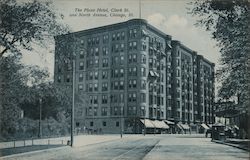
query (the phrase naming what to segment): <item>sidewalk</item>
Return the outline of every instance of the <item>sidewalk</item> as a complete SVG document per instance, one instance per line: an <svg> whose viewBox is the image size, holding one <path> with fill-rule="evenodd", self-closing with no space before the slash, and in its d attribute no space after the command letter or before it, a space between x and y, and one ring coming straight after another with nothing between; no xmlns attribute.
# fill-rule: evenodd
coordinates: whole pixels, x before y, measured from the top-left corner
<svg viewBox="0 0 250 160"><path fill-rule="evenodd" d="M68 137L63 137L59 138L51 138L50 140L50 144L47 144L48 139L40 139L36 141L32 146L30 141L28 144L27 142L32 140L27 140L25 146L21 145L22 141L18 141L15 148L11 147L10 149L10 144L14 143L12 142L6 142L0 143L0 157L7 156L17 156L20 154L26 154L26 152L34 152L32 151L39 152L43 152L44 150L51 149L57 149L55 148L66 146L66 140L70 140L70 138ZM122 139L121 138L119 134L114 134L116 135L80 135L74 136L74 143L73 147L78 147L101 143L110 141ZM62 139L65 142L62 144L58 144ZM125 138L129 137L130 136L126 135L122 137Z"/></svg>
<svg viewBox="0 0 250 160"><path fill-rule="evenodd" d="M230 138L226 139L225 141L213 140L213 142L222 144L234 147L248 151L250 151L250 140L248 139L228 139Z"/></svg>

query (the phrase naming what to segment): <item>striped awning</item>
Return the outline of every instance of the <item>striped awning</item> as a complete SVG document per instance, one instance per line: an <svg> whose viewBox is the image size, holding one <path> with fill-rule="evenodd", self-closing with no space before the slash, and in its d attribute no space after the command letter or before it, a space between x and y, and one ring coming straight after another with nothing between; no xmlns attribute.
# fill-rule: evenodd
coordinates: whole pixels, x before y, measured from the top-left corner
<svg viewBox="0 0 250 160"><path fill-rule="evenodd" d="M206 124L202 123L201 126L205 129L210 129Z"/></svg>
<svg viewBox="0 0 250 160"><path fill-rule="evenodd" d="M175 123L171 121L165 120L163 121L165 122L169 125L174 125Z"/></svg>
<svg viewBox="0 0 250 160"><path fill-rule="evenodd" d="M144 124L146 128L155 128L155 127L152 122L151 120L147 119L140 119L140 121Z"/></svg>
<svg viewBox="0 0 250 160"><path fill-rule="evenodd" d="M165 123L162 121L157 120L153 120L152 123L154 124L155 128L169 129L169 126Z"/></svg>

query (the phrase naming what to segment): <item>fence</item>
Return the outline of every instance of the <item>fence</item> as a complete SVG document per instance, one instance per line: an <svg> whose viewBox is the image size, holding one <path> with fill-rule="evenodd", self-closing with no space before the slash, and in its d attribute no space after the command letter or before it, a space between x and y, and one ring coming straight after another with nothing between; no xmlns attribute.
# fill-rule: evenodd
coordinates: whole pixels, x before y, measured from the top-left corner
<svg viewBox="0 0 250 160"><path fill-rule="evenodd" d="M23 147L27 146L40 145L67 145L67 144L70 139L69 137L59 137L57 138L51 138L35 139L30 139L18 140L14 140L6 142L0 142L0 149L9 148Z"/></svg>

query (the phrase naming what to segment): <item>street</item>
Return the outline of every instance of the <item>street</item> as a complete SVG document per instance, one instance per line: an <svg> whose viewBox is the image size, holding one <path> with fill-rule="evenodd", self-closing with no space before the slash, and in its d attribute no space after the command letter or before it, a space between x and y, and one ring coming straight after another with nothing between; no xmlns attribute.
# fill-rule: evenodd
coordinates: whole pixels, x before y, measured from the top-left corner
<svg viewBox="0 0 250 160"><path fill-rule="evenodd" d="M124 160L128 159L133 160L167 160L165 159L174 160L178 160L183 159L187 160L191 159L212 160L229 160L244 159L248 159L249 153L245 151L232 147L212 142L210 138L205 138L200 135L146 135L145 137L141 135L126 135L121 139L112 139L109 141L89 145L85 146L80 146L72 148L68 147L62 147L61 149L53 150L46 150L48 151L30 153L17 156L2 158L5 159L12 160L16 159L21 160L34 160L32 159L41 160L70 160L68 159L77 160ZM80 143L78 139L78 144Z"/></svg>

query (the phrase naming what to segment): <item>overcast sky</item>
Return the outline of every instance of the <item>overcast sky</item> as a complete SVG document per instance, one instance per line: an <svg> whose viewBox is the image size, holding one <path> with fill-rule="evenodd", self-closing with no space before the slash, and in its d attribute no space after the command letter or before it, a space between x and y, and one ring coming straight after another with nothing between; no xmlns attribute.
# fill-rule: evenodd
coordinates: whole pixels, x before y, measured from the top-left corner
<svg viewBox="0 0 250 160"><path fill-rule="evenodd" d="M211 34L202 28L198 28L194 26L195 20L196 22L196 17L192 17L191 15L187 14L188 10L186 8L188 7L187 3L191 0L141 0L141 18L145 19L151 24L162 31L172 36L172 39L181 41L183 44L202 55L209 60L217 65L218 65L218 60L220 55L219 50L215 45L215 41L211 39ZM54 4L57 10L64 15L64 22L70 26L73 31L78 31L87 29L106 25L126 21L135 18L139 18L139 0L73 0L69 1L65 0L55 0ZM52 44L50 48L38 48L35 54L25 55L23 61L27 64L37 64L48 69L53 76L54 62L54 47ZM127 8L131 14L130 13L130 17L110 17L112 16L104 17L92 17L94 16L87 17L79 16L73 17L69 15L75 13L76 8L84 10L85 8L94 9L101 8L110 10L113 8L118 9L122 9Z"/></svg>

